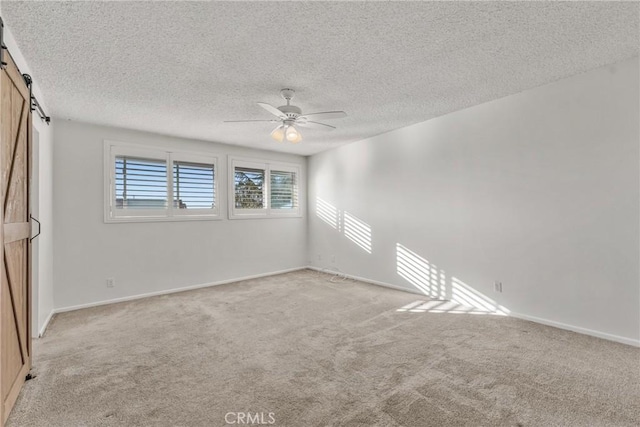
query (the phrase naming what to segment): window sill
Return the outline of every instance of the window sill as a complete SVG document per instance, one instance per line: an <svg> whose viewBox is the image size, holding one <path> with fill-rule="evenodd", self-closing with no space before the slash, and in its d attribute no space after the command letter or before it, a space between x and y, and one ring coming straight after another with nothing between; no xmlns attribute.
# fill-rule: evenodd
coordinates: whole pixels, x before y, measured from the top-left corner
<svg viewBox="0 0 640 427"><path fill-rule="evenodd" d="M294 214L273 214L269 215L261 214L229 214L229 220L238 220L259 219L276 219L297 218L301 218L304 216L300 213L296 213Z"/></svg>
<svg viewBox="0 0 640 427"><path fill-rule="evenodd" d="M134 217L136 216L128 217L107 218L103 219L105 224L123 223L140 223L163 222L173 222L196 221L219 221L223 219L221 216L191 215L185 215L183 216L161 217Z"/></svg>

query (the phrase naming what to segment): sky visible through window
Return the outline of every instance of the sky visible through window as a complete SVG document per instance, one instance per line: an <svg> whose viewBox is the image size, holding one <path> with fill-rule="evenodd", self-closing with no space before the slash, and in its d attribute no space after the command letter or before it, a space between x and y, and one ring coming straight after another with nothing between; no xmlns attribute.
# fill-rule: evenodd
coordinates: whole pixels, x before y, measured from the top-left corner
<svg viewBox="0 0 640 427"><path fill-rule="evenodd" d="M214 184L215 172L213 165L196 163L182 162L173 162L174 206L183 209L210 209L215 207L215 188Z"/></svg>
<svg viewBox="0 0 640 427"><path fill-rule="evenodd" d="M121 156L117 156L115 162L115 184L116 208L131 209L166 209L168 204L167 183L167 168L165 160L146 159ZM173 184L174 200L173 207L182 209L212 209L215 204L215 172L214 165L175 161L173 165Z"/></svg>

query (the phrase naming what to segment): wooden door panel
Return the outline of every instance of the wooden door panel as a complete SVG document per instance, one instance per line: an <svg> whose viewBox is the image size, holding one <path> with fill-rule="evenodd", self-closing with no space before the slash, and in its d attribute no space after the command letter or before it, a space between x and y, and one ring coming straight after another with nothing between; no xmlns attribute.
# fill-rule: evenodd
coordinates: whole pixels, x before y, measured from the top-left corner
<svg viewBox="0 0 640 427"><path fill-rule="evenodd" d="M31 116L30 111L30 95L22 77L9 55L6 68L0 72L0 247L2 261L0 265L0 343L0 426L5 422L17 398L31 365L30 308L31 301L30 286L30 250L29 197Z"/></svg>
<svg viewBox="0 0 640 427"><path fill-rule="evenodd" d="M11 300L11 291L5 276L2 282L2 314L3 328L2 345L3 349L2 370L3 375L1 387L3 396L7 396L18 377L22 368L23 362L22 350L20 345L16 346L14 343L19 341L19 334L15 320L13 317L14 309Z"/></svg>
<svg viewBox="0 0 640 427"><path fill-rule="evenodd" d="M5 190L4 185L8 182L8 178L10 171L10 161L13 156L14 142L14 136L17 132L16 131L17 124L15 118L4 113L13 109L13 94L15 91L11 79L5 76L5 71L1 80L1 85L0 89L1 93L0 118L2 122L2 126L0 127L2 142L0 147L2 156L1 155L0 163L2 178L2 187L0 190L4 194Z"/></svg>
<svg viewBox="0 0 640 427"><path fill-rule="evenodd" d="M25 201L27 193L27 152L26 148L27 144L27 136L25 131L26 125L25 121L28 114L25 116L23 110L21 115L24 119L17 123L18 127L16 129L17 133L13 147L12 157L8 161L9 173L5 182L4 219L5 224L10 223L23 222L27 222L27 205ZM24 111L25 104L21 107Z"/></svg>
<svg viewBox="0 0 640 427"><path fill-rule="evenodd" d="M25 239L25 236L30 236L31 230L31 224L28 222L24 223L10 223L4 225L4 240L5 244L13 242L17 240Z"/></svg>
<svg viewBox="0 0 640 427"><path fill-rule="evenodd" d="M29 112L28 92L23 91L27 89L17 87L24 85L18 72L11 72L15 65L9 63L5 72L7 77L2 79L2 104L0 108L2 112L11 111L4 116L2 122L2 180L5 186L9 184L9 177L12 172L11 164L14 158L14 151L17 147L17 142L26 141L28 129L26 123L30 115ZM6 187L2 190L6 196ZM16 77L21 80L15 81Z"/></svg>
<svg viewBox="0 0 640 427"><path fill-rule="evenodd" d="M24 337L28 337L26 329L27 325L26 310L20 310L20 308L25 306L27 301L28 296L24 284L27 280L26 261L27 250L25 240L24 239L5 244L4 250L4 263L10 299L14 313L14 319L18 333L18 342L23 361L26 360L28 351Z"/></svg>

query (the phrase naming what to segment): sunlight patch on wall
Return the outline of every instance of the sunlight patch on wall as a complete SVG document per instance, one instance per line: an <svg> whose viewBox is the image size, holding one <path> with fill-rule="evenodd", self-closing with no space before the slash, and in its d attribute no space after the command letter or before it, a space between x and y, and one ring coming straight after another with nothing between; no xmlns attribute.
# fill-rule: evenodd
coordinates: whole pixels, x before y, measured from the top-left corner
<svg viewBox="0 0 640 427"><path fill-rule="evenodd" d="M445 298L445 272L441 270L424 258L399 243L396 246L396 263L397 273L415 287L421 292L433 298Z"/></svg>
<svg viewBox="0 0 640 427"><path fill-rule="evenodd" d="M331 204L318 197L316 200L316 215L323 221L329 225L333 228L337 230L339 227L339 217L337 208Z"/></svg>
<svg viewBox="0 0 640 427"><path fill-rule="evenodd" d="M477 310L493 314L504 315L509 314L509 310L501 306L495 301L479 292L456 277L452 277L452 294L451 301L462 305L472 307Z"/></svg>
<svg viewBox="0 0 640 427"><path fill-rule="evenodd" d="M372 252L372 235L371 226L354 215L348 212L340 210L330 203L317 196L316 201L316 216L334 229L339 231L347 238L370 255Z"/></svg>
<svg viewBox="0 0 640 427"><path fill-rule="evenodd" d="M372 250L371 228L370 225L351 214L345 211L343 217L343 231L345 236L365 251L370 254Z"/></svg>

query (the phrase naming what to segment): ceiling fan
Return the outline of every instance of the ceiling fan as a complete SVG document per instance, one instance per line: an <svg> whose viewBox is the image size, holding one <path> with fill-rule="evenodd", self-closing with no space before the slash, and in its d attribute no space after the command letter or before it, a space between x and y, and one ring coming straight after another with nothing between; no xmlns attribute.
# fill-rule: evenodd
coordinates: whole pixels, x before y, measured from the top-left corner
<svg viewBox="0 0 640 427"><path fill-rule="evenodd" d="M315 121L347 117L345 111L335 111L319 112L302 115L302 111L299 107L289 104L296 91L286 88L280 91L281 95L286 101L286 105L275 107L266 103L258 102L258 105L277 117L277 119L263 120L237 120L225 121L226 123L239 122L263 122L280 123L271 133L271 137L277 141L282 142L286 140L292 143L297 143L301 141L302 137L296 126L303 127L328 130L332 130L336 127Z"/></svg>

